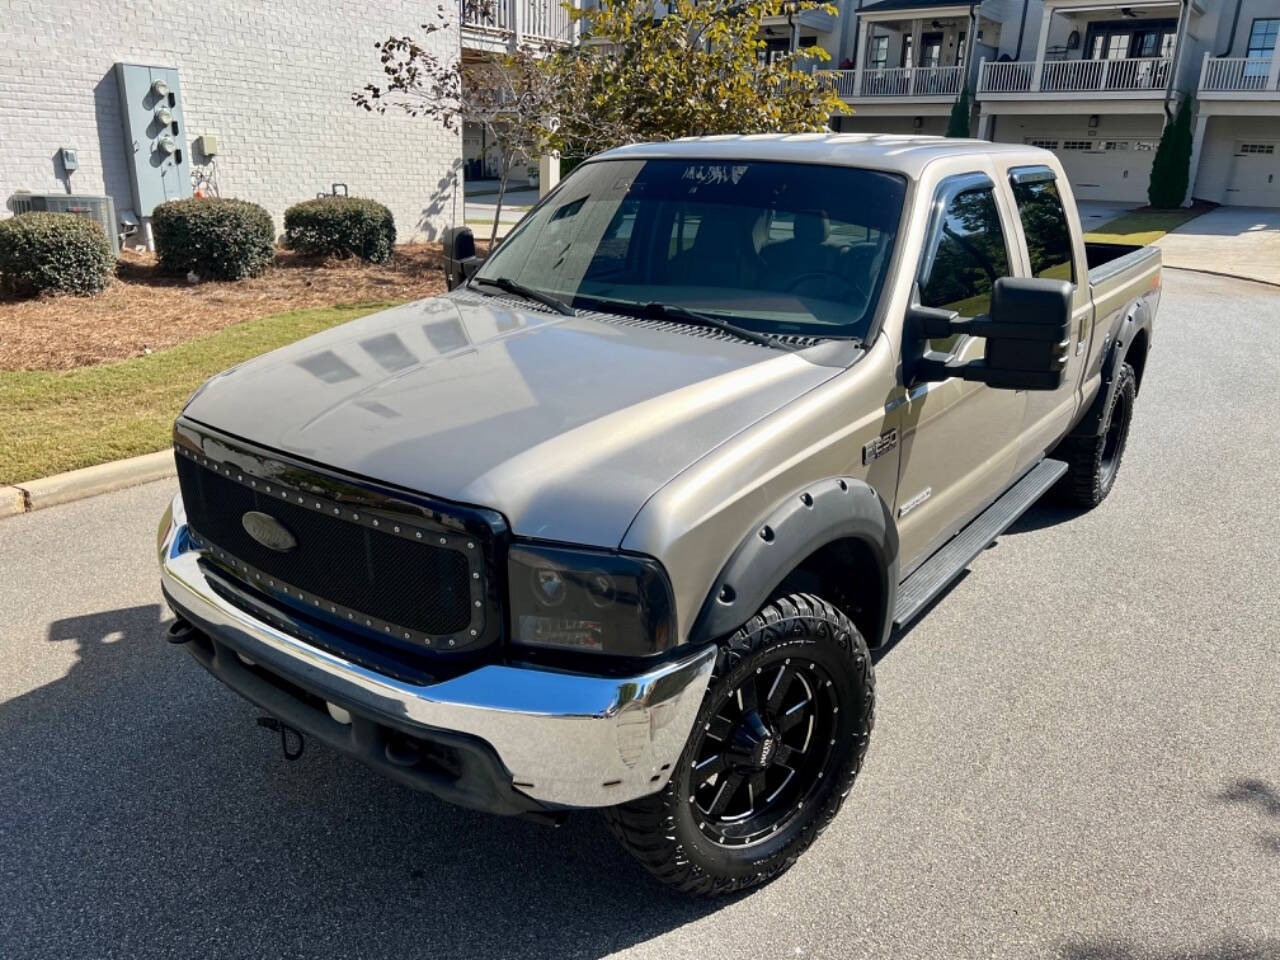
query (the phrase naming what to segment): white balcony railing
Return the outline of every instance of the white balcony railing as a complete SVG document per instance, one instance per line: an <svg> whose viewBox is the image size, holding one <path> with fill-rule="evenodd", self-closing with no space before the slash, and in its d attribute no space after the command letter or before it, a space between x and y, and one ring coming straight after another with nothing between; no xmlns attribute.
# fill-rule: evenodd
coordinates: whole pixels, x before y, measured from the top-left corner
<svg viewBox="0 0 1280 960"><path fill-rule="evenodd" d="M979 92L1010 93L1027 92L1031 90L1034 77L1034 62L1024 61L1008 61L1004 62L984 62L979 81Z"/></svg>
<svg viewBox="0 0 1280 960"><path fill-rule="evenodd" d="M509 32L514 31L514 18L511 0L461 0L462 22L467 26L494 31Z"/></svg>
<svg viewBox="0 0 1280 960"><path fill-rule="evenodd" d="M486 34L514 38L519 42L525 38L564 43L573 42L575 28L568 11L561 5L560 0L460 0L463 25Z"/></svg>
<svg viewBox="0 0 1280 960"><path fill-rule="evenodd" d="M1200 86L1201 90L1219 92L1237 92L1275 90L1271 74L1272 63L1271 58L1227 57L1214 58L1208 57L1205 62Z"/></svg>
<svg viewBox="0 0 1280 960"><path fill-rule="evenodd" d="M523 5L522 31L526 35L539 39L563 42L569 42L572 38L572 26L568 12L558 0L515 0Z"/></svg>
<svg viewBox="0 0 1280 960"><path fill-rule="evenodd" d="M1036 63L1023 61L983 63L979 82L979 93L1010 93L1033 92L1078 93L1138 91L1157 91L1165 89L1173 62L1167 58L1127 58L1111 60L1080 60L1048 61L1041 64L1037 83Z"/></svg>
<svg viewBox="0 0 1280 960"><path fill-rule="evenodd" d="M864 69L860 74L855 70L843 70L823 71L842 99L891 97L904 98L945 96L953 97L959 94L964 78L964 68L960 66L943 67L897 68L882 68Z"/></svg>

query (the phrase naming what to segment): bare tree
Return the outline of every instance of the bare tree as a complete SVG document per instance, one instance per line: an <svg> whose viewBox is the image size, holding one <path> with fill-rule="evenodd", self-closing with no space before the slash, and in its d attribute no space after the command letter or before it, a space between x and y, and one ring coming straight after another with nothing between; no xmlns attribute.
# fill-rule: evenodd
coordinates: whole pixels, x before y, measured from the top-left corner
<svg viewBox="0 0 1280 960"><path fill-rule="evenodd" d="M555 78L542 65L545 49L528 46L480 60L463 60L457 47L443 48L431 39L448 32L451 24L442 5L437 8L434 21L420 25L421 39L410 36L391 36L374 45L379 52L383 84L371 83L351 95L355 105L384 114L389 108L440 122L447 130L459 131L463 124L478 124L497 155L499 170L499 192L490 237L490 247L496 240L501 212L511 173L518 163L541 155L550 148L557 106Z"/></svg>

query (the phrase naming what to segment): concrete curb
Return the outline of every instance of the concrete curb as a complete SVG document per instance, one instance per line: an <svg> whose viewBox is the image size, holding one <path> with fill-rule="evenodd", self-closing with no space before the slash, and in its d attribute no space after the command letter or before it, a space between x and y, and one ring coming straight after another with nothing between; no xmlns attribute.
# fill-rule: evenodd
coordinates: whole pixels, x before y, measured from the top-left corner
<svg viewBox="0 0 1280 960"><path fill-rule="evenodd" d="M0 517L27 512L169 477L175 474L174 455L170 449L154 453L75 470L9 487L0 487Z"/></svg>
<svg viewBox="0 0 1280 960"><path fill-rule="evenodd" d="M1279 282L1241 274L1203 268L1169 264L1162 264L1164 269L1178 270L1212 276L1245 281L1269 286L1275 288L1280 286Z"/></svg>
<svg viewBox="0 0 1280 960"><path fill-rule="evenodd" d="M24 492L17 487L5 486L0 486L0 518L15 515L26 511L26 501Z"/></svg>

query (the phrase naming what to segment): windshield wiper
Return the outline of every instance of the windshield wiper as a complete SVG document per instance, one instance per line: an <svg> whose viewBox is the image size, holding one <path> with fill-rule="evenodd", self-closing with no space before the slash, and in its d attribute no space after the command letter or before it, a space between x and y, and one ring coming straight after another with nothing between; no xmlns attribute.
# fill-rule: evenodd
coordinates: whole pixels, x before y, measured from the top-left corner
<svg viewBox="0 0 1280 960"><path fill-rule="evenodd" d="M700 312L682 306L654 301L642 305L642 309L645 313L678 322L682 321L710 327L750 342L791 352L797 351L798 347L758 332L750 330L710 314Z"/></svg>
<svg viewBox="0 0 1280 960"><path fill-rule="evenodd" d="M580 299L587 299L599 309L653 318L682 322L711 327L752 343L792 352L799 347L754 331L744 328L715 316L690 309L682 306L655 301L644 303L580 295Z"/></svg>
<svg viewBox="0 0 1280 960"><path fill-rule="evenodd" d="M570 305L555 297L524 285L507 277L492 278L476 276L472 278L472 283L490 285L509 293L517 295L541 304L548 307L565 316L576 316L576 312Z"/></svg>

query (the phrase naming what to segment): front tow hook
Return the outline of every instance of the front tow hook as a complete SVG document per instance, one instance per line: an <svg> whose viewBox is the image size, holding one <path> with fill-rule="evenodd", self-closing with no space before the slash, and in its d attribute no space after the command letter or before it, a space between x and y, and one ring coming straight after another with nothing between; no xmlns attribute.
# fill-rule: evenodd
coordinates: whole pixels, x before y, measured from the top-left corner
<svg viewBox="0 0 1280 960"><path fill-rule="evenodd" d="M166 638L168 642L176 645L185 644L195 636L196 631L193 625L184 619L178 617L167 627Z"/></svg>

